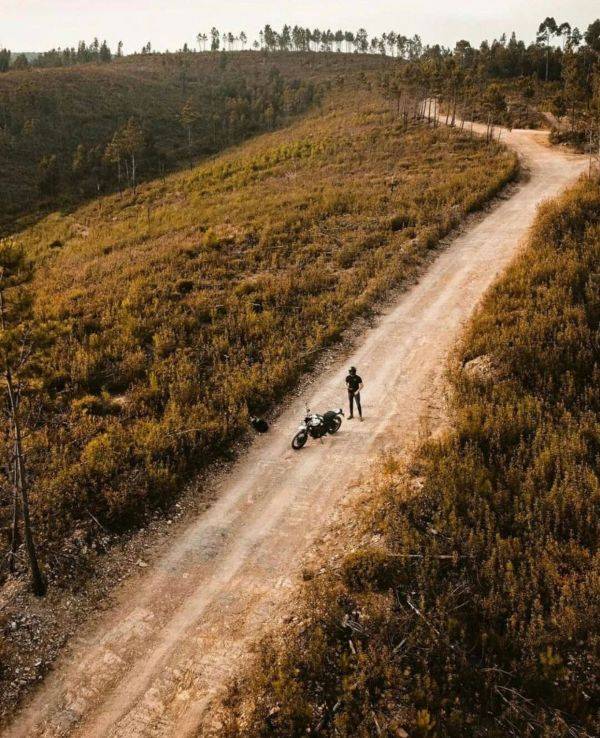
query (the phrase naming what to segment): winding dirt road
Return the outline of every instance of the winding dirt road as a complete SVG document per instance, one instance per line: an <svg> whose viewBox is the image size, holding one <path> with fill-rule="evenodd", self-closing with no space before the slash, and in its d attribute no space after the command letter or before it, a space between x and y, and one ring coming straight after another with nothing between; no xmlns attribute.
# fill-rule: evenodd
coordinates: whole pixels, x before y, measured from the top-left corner
<svg viewBox="0 0 600 738"><path fill-rule="evenodd" d="M347 490L383 448L404 448L415 439L421 416L439 399L444 359L483 293L516 253L542 199L554 196L586 169L584 159L547 146L545 133L516 130L503 133L503 140L518 151L530 175L513 193L457 238L435 260L421 278L365 336L360 348L348 359L332 368L282 415L269 434L257 440L219 487L217 503L181 532L174 532L170 550L138 577L123 586L116 605L74 643L30 703L3 733L6 737L79 736L88 738L201 735L206 707L226 678L238 669L249 644L270 621L293 582L303 553L324 529ZM366 383L363 395L365 422L345 421L340 432L321 443L310 441L302 452L293 452L289 444L307 398L312 408L339 406L344 397L343 380L348 362L357 366Z"/></svg>

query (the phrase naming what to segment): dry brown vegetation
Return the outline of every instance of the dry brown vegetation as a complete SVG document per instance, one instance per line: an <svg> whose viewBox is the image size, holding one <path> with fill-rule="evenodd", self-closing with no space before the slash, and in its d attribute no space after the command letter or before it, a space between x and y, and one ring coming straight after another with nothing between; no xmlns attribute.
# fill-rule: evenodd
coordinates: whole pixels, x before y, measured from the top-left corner
<svg viewBox="0 0 600 738"><path fill-rule="evenodd" d="M394 287L413 275L437 242L469 212L479 207L515 175L517 164L513 153L451 130L410 125L406 130L365 86L339 90L322 113L313 113L287 130L265 135L192 171L94 202L70 214L53 213L16 237L37 266L33 286L38 314L55 323L57 339L45 356L43 407L37 410L27 448L32 478L31 499L36 531L50 576L61 572L61 545L74 529L83 527L90 539L102 533L96 521L113 532L140 523L149 510L170 504L189 475L219 454L229 452L232 442L247 426L248 409L263 412L281 398L325 346L338 339L342 330ZM10 516L10 491L4 487L0 501L3 521Z"/></svg>
<svg viewBox="0 0 600 738"><path fill-rule="evenodd" d="M408 480L389 459L381 470L376 499L364 524L381 542L354 552L308 587L298 625L285 630L281 641L266 643L255 671L231 696L225 736L319 736L525 737L597 736L600 732L600 506L599 463L600 184L584 180L560 199L543 206L526 250L489 293L457 353L450 375L452 391L451 432L419 450Z"/></svg>

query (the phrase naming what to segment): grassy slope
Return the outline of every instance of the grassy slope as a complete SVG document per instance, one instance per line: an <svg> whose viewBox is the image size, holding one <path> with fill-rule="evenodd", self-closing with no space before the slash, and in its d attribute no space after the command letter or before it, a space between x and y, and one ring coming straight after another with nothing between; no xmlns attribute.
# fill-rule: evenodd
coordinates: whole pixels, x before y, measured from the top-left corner
<svg viewBox="0 0 600 738"><path fill-rule="evenodd" d="M71 164L78 145L105 147L116 129L133 115L153 138L155 147L170 167L187 163L187 135L178 119L182 106L189 97L194 101L202 118L194 125L194 154L198 156L215 151L267 128L261 117L271 84L273 67L279 70L285 83L296 81L319 84L335 81L339 75L352 77L360 72L370 73L392 63L379 57L326 54L270 54L241 52L225 54L172 54L127 57L106 65L93 64L63 69L42 69L0 74L0 228L9 224L19 213L30 212L41 202L37 190L37 164L45 154L56 154L62 174L61 194L68 201L79 194L94 195L95 185L88 191L79 191L92 183L73 182L69 188ZM156 176L157 163L140 155L139 164L142 177ZM117 184L103 172L102 186L111 189ZM240 109L238 100L251 98L250 108ZM281 110L275 123L280 122L289 110ZM233 125L229 114L239 114Z"/></svg>
<svg viewBox="0 0 600 738"><path fill-rule="evenodd" d="M333 97L323 114L314 113L287 130L265 135L193 171L140 187L139 193L105 198L66 216L56 212L18 237L40 266L34 285L40 310L55 317L66 331L49 359L47 412L55 417L32 438L31 458L36 477L33 499L39 537L44 546L61 541L79 521L90 521L88 510L109 527L122 528L139 521L148 509L169 503L189 474L229 446L246 424L247 410L265 410L284 395L324 346L337 339L342 329L389 290L414 274L432 246L466 213L478 207L515 174L514 155L451 130L418 128L403 131L376 96L355 87ZM2 515L8 515L8 491L2 498Z"/></svg>
<svg viewBox="0 0 600 738"><path fill-rule="evenodd" d="M355 552L308 589L305 610L297 615L302 625L287 631L278 647L266 646L262 661L242 694L250 698L249 718L242 731L234 722L223 732L229 736L298 736L310 732L340 736L429 736L450 737L597 736L600 732L600 555L599 414L600 408L599 353L600 185L584 181L559 200L542 207L528 247L491 291L461 345L452 374L452 429L443 440L425 445L413 463L419 479L404 479L389 460L381 470L378 493L366 521L368 532L382 534L381 546Z"/></svg>

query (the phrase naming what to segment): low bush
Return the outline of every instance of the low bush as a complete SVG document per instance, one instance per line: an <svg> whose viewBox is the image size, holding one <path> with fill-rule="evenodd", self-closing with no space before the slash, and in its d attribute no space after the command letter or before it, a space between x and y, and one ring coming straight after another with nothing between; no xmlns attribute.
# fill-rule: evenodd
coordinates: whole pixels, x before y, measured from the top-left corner
<svg viewBox="0 0 600 738"><path fill-rule="evenodd" d="M367 549L354 552L346 557L341 568L341 575L343 583L351 590L357 590L372 589L386 591L395 581L396 559L386 551L377 549Z"/></svg>

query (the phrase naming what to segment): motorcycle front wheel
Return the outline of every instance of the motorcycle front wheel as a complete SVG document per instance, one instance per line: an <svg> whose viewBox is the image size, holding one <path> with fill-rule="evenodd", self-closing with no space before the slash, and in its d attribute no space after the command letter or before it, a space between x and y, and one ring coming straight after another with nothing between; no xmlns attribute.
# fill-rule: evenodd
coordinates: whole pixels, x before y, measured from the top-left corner
<svg viewBox="0 0 600 738"><path fill-rule="evenodd" d="M342 419L338 416L334 417L329 424L328 431L326 431L330 434L334 434L338 431L341 426L342 422Z"/></svg>
<svg viewBox="0 0 600 738"><path fill-rule="evenodd" d="M300 450L306 443L308 436L306 432L302 431L297 433L294 437L292 441L292 448L295 450Z"/></svg>

